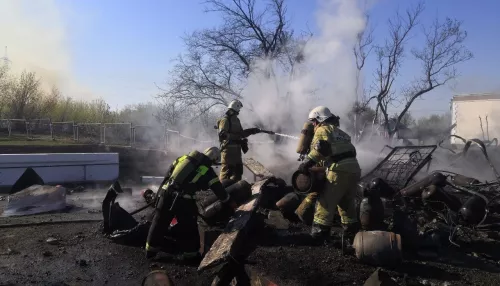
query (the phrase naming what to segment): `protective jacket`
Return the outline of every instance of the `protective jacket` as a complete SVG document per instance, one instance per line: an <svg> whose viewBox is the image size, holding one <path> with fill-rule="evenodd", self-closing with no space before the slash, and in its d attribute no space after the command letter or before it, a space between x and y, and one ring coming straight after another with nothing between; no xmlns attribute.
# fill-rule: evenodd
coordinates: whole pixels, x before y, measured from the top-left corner
<svg viewBox="0 0 500 286"><path fill-rule="evenodd" d="M207 156L197 151L193 151L187 155L183 155L175 160L170 167L169 171L162 184L162 189L166 190L170 187L178 191L183 191L183 196L192 196L196 191L209 189L211 189L220 201L225 202L229 201L229 196L220 181L216 173L211 167L212 164Z"/></svg>
<svg viewBox="0 0 500 286"><path fill-rule="evenodd" d="M217 122L218 131L221 153L221 164L232 165L242 164L242 151L241 147L244 139L243 129L241 125L240 121L236 114L225 113L227 114L224 117L219 119Z"/></svg>
<svg viewBox="0 0 500 286"><path fill-rule="evenodd" d="M340 171L352 173L357 173L361 171L356 157L356 150L354 146L351 142L350 136L333 124L326 122L322 122L315 129L308 158L321 165L328 166L330 171ZM315 148L320 140L328 142L331 150L331 153L326 157L323 155Z"/></svg>

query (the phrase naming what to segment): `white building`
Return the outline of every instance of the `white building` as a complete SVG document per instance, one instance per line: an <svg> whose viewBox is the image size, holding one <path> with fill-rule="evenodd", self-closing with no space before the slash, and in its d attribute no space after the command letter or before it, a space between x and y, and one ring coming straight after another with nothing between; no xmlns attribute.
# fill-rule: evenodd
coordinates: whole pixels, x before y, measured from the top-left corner
<svg viewBox="0 0 500 286"><path fill-rule="evenodd" d="M451 131L451 135L457 135L462 137L466 140L476 138L486 141L496 138L500 138L500 94L471 94L467 95L458 95L453 97L451 101L451 108L452 124L457 124ZM463 144L462 140L451 136L451 144Z"/></svg>

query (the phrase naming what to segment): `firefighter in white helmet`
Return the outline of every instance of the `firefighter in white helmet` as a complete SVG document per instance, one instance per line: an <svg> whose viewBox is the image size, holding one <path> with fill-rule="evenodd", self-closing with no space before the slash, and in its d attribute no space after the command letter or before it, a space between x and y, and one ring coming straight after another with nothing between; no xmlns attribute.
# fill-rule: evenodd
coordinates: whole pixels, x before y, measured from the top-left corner
<svg viewBox="0 0 500 286"><path fill-rule="evenodd" d="M157 252L164 250L164 236L172 234L168 227L175 216L179 226L175 227L183 230L184 234L182 239L178 240L177 245L171 245L174 249L183 251L186 253L194 253L198 251L200 243L197 222L198 211L194 196L194 193L201 190L210 189L214 192L218 199L227 205L232 209L236 209L237 205L224 188L211 166L219 161L220 157L220 150L216 147L211 147L206 149L203 153L195 150L188 154L177 158L171 165L159 189L152 224L149 230L146 245L146 257L150 258L155 256Z"/></svg>
<svg viewBox="0 0 500 286"><path fill-rule="evenodd" d="M349 233L356 233L359 228L355 204L355 195L358 182L361 176L361 169L356 158L356 150L351 141L351 137L339 128L339 117L335 116L326 106L318 106L309 113L308 120L312 122L314 126L314 136L311 145L310 151L305 160L300 166L299 170L304 171L317 164L321 164L327 167L327 179L321 190L318 190L318 200L316 205L311 235L316 238L325 238L329 237L333 222L334 214L337 208L341 217L341 221L345 231Z"/></svg>
<svg viewBox="0 0 500 286"><path fill-rule="evenodd" d="M262 132L259 128L250 128L244 130L238 117L240 111L243 106L240 100L233 100L228 104L226 113L223 118L218 119L216 128L218 131L221 153L221 168L219 177L221 181L225 179L232 179L238 181L242 179L243 169L242 152L245 153L248 151L248 141L246 137Z"/></svg>

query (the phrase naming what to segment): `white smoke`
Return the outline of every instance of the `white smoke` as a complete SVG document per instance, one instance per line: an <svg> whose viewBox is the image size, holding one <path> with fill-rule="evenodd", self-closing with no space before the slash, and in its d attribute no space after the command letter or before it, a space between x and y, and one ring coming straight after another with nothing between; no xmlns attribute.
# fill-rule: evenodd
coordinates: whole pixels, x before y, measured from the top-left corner
<svg viewBox="0 0 500 286"><path fill-rule="evenodd" d="M4 49L7 45L7 54L12 72L18 74L24 70L36 72L41 81L43 90L48 90L54 85L58 86L65 93L75 98L88 98L90 91L81 86L75 79L72 72L70 48L68 44L69 40L66 24L62 16L62 9L55 0L34 1L26 0L1 0L0 5L0 57L4 57Z"/></svg>
<svg viewBox="0 0 500 286"><path fill-rule="evenodd" d="M352 50L357 40L357 35L365 29L366 23L363 10L358 5L358 1L346 0L323 0L319 2L316 19L319 32L312 37L307 43L304 50L305 62L302 66L301 71L291 78L289 74L281 74L277 71L269 78L264 77L261 73L256 72L251 75L247 86L243 92L244 100L244 105L250 107L242 110L241 117L242 124L247 128L262 121L266 128L277 130L278 129L292 131L294 136L298 136L303 124L306 120L308 112L314 107L320 105L325 105L335 114L341 117L341 129L345 122L348 113L356 99L356 67ZM279 147L272 144L264 144L254 145L249 155L255 157L266 166L280 165L287 164L292 169L297 165L296 140L287 140L288 144ZM256 65L256 71L277 66L275 62L263 61ZM255 135L250 140L265 141L270 139L268 135ZM384 144L379 144L374 149L373 155L378 153ZM365 165L362 157L358 156L361 166ZM374 159L369 156L370 166ZM277 153L282 156L277 157Z"/></svg>

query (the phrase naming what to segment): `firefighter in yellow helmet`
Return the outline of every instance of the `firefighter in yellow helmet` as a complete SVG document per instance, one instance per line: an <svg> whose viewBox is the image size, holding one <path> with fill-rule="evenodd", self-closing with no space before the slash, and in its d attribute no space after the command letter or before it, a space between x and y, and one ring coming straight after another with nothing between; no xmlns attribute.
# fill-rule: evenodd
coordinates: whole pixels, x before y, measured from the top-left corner
<svg viewBox="0 0 500 286"><path fill-rule="evenodd" d="M151 227L150 226L146 244L146 258L154 257L162 248L165 235L170 236L176 233L170 226L174 216L178 222L175 227L181 229L182 240L178 240L176 245L172 246L177 250L183 250L184 253L196 253L200 246L200 241L197 223L198 210L194 196L195 192L209 188L214 192L218 199L233 209L237 207L236 203L232 200L219 180L216 173L211 166L219 161L220 157L220 150L216 147L209 147L202 153L195 150L188 154L177 158L171 165L158 191L154 214Z"/></svg>
<svg viewBox="0 0 500 286"><path fill-rule="evenodd" d="M220 180L231 179L238 181L242 179L243 169L242 152L245 153L248 151L248 141L246 137L262 132L269 133L269 131L265 131L255 128L243 129L240 121L238 117L240 111L243 105L239 100L234 100L229 103L228 108L223 118L218 119L217 126L221 151L221 167L219 176Z"/></svg>
<svg viewBox="0 0 500 286"><path fill-rule="evenodd" d="M339 128L339 117L335 116L327 107L319 106L310 111L308 118L314 125L314 136L311 145L310 151L305 160L300 166L298 170L305 171L318 163L324 164L327 168L327 179L323 187L319 192L315 210L311 235L316 238L325 238L329 237L333 222L334 214L337 208L341 217L341 221L345 231L349 233L354 233L358 231L359 225L355 204L355 195L358 182L361 176L361 169L356 158L356 150L351 141L351 137Z"/></svg>

